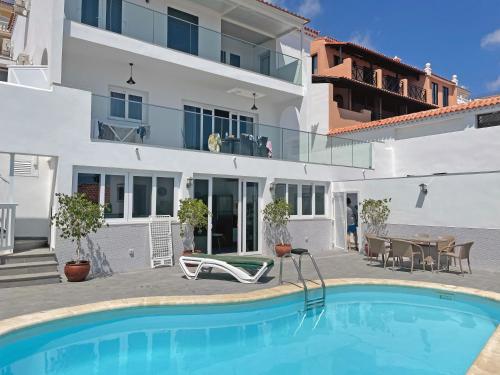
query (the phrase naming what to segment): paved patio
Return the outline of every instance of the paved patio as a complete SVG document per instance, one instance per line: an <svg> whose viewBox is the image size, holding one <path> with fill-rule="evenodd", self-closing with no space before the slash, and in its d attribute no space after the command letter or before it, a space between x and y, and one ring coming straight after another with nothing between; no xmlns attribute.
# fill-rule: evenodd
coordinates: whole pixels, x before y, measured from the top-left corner
<svg viewBox="0 0 500 375"><path fill-rule="evenodd" d="M232 293L238 293L277 286L279 267L275 267L264 281L258 284L240 284L227 275L215 273L201 280L195 281L186 280L178 266L119 274L103 278L97 278L81 283L63 283L50 285L0 289L0 319L56 308L122 298L169 295L190 295ZM370 265L364 257L357 253L330 253L317 254L316 258L324 278L370 278L393 279L434 282L500 292L500 272L490 272L473 269L473 274L467 274L463 277L458 273L435 272L416 270L412 275L408 271L384 269L377 263ZM307 261L304 265L304 277L315 277L312 267ZM289 261L284 271L290 280L297 278Z"/></svg>

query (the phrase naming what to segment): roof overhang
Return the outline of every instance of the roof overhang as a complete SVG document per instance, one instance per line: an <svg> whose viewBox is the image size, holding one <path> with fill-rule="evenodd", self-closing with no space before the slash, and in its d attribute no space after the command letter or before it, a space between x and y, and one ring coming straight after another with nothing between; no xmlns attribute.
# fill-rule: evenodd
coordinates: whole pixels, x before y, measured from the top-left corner
<svg viewBox="0 0 500 375"><path fill-rule="evenodd" d="M310 21L305 18L287 11L268 3L256 0L212 0L208 1L204 0L191 0L220 14L223 20L248 29L257 31L271 38L275 38L301 28Z"/></svg>

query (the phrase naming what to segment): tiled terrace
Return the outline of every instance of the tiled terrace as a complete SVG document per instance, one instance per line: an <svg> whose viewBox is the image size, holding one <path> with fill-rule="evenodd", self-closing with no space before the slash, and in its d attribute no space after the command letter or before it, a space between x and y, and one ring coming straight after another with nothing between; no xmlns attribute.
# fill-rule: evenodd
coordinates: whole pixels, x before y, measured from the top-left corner
<svg viewBox="0 0 500 375"><path fill-rule="evenodd" d="M240 284L226 275L214 273L202 280L190 281L184 278L179 266L174 267L119 274L104 278L98 278L82 283L66 283L5 289L0 289L0 319L51 309L116 299L153 296L220 294L240 293L278 286L277 278L279 267L275 267L262 284ZM455 273L434 273L418 270L411 274L406 271L397 271L385 270L376 263L370 266L365 258L356 253L325 253L317 254L316 258L324 278L368 278L391 279L432 282L481 289L500 293L500 272L490 272L473 269L473 274L467 274L463 277ZM305 262L304 267L305 277L313 277L312 266ZM286 274L290 279L294 279L291 264L287 261Z"/></svg>

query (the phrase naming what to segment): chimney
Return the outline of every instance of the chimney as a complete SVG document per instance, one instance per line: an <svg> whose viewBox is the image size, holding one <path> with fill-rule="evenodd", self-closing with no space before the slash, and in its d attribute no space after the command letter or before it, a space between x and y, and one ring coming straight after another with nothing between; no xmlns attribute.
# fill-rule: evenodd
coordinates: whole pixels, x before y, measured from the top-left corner
<svg viewBox="0 0 500 375"><path fill-rule="evenodd" d="M424 70L426 74L426 75L430 75L432 74L431 63L430 64L429 62L425 64L425 66Z"/></svg>
<svg viewBox="0 0 500 375"><path fill-rule="evenodd" d="M453 73L451 81L456 85L458 85L458 77L455 73L454 75Z"/></svg>

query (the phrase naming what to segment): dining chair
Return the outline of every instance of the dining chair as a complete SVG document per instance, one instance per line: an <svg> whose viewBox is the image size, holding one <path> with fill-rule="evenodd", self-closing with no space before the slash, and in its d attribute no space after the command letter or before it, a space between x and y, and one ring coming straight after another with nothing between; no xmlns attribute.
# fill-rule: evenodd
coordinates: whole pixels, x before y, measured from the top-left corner
<svg viewBox="0 0 500 375"><path fill-rule="evenodd" d="M462 259L466 259L468 264L469 274L471 274L470 258L470 254L471 248L474 242L470 242L462 244L454 245L448 251L439 253L438 258L438 269L440 269L441 255L447 257L447 270L449 270L449 263L450 257L458 261L460 270L462 277L464 274L462 264Z"/></svg>
<svg viewBox="0 0 500 375"><path fill-rule="evenodd" d="M376 260L380 254L382 258L383 267L386 267L387 258L391 256L390 252L390 248L386 247L386 240L372 235L367 234L365 237L368 244L368 255L370 259L370 265L375 257Z"/></svg>
<svg viewBox="0 0 500 375"><path fill-rule="evenodd" d="M401 259L400 269L402 267L404 258L408 258L411 260L411 264L410 273L414 272L413 271L415 257L420 257L422 264L422 269L425 270L425 258L423 248L419 245L413 242L404 240L396 239L391 239L392 261L392 270L394 270L395 262L395 258Z"/></svg>

